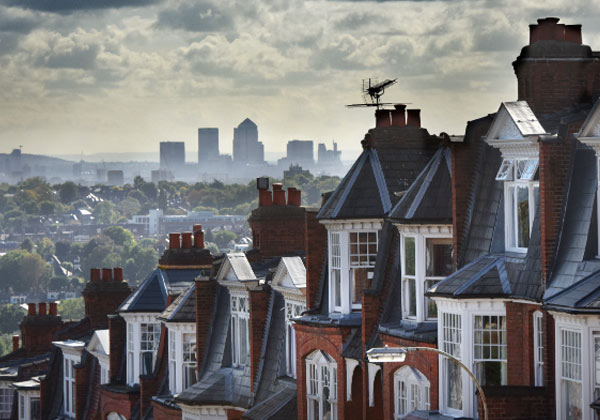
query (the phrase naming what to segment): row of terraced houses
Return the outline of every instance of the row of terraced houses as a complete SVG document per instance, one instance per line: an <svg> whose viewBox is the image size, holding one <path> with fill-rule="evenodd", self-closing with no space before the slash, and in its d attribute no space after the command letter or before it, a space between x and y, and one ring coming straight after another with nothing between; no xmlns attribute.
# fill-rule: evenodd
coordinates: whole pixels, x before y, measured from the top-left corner
<svg viewBox="0 0 600 420"><path fill-rule="evenodd" d="M560 24L557 18L545 18L530 26L530 41L513 63L518 85L518 100L499 104L498 112L468 122L463 136L433 135L420 125L420 111L399 106L376 110L376 125L361 140L363 151L335 191L324 195L320 209L301 207L301 191L258 179L258 205L248 219L254 236L252 251L213 256L205 247L201 225L188 232L170 234L170 246L146 280L132 291L118 269L92 269L84 294L86 317L78 322L62 320L54 303L31 305L13 341L14 351L0 359L0 419L180 419L299 419L306 420L483 418L482 399L468 373L452 360L427 351L410 351L403 362L370 363L367 350L384 347L429 347L449 353L469 368L482 386L490 419L594 419L600 409L600 218L598 195L600 136L600 55L582 43L581 26Z"/></svg>

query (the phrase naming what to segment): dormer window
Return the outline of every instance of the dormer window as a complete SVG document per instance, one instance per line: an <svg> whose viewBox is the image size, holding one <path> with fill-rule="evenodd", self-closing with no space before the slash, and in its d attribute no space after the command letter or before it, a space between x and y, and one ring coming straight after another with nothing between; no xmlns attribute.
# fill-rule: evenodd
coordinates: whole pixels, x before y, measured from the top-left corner
<svg viewBox="0 0 600 420"><path fill-rule="evenodd" d="M296 335L292 319L299 317L306 308L304 303L292 301L286 299L285 304L286 328L286 374L291 377L296 378Z"/></svg>
<svg viewBox="0 0 600 420"><path fill-rule="evenodd" d="M139 376L150 374L153 372L156 361L161 335L161 324L156 321L155 314L145 314L137 313L135 314L122 314L127 323L127 383L132 386L139 383Z"/></svg>
<svg viewBox="0 0 600 420"><path fill-rule="evenodd" d="M539 183L537 179L537 172L539 159L504 159L496 177L497 181L504 181L505 207L505 242L507 251L526 252L528 247L535 214L536 205L539 199Z"/></svg>
<svg viewBox="0 0 600 420"><path fill-rule="evenodd" d="M452 273L453 269L453 247L450 229L446 227L447 233L440 233L438 228L438 233L431 233L422 229L422 233L410 227L399 226L402 233L401 244L403 296L402 308L404 318L416 320L418 322L437 319L437 308L434 301L423 295L427 290Z"/></svg>
<svg viewBox="0 0 600 420"><path fill-rule="evenodd" d="M175 394L179 393L188 388L197 382L196 369L196 335L194 331L195 324L178 324L167 325L168 331L169 374L169 384L171 393Z"/></svg>
<svg viewBox="0 0 600 420"><path fill-rule="evenodd" d="M362 291L370 286L373 275L376 260L378 235L377 231L334 231L329 233L329 262L330 270L329 283L331 312L349 313L353 310L360 310L361 304Z"/></svg>
<svg viewBox="0 0 600 420"><path fill-rule="evenodd" d="M247 296L239 295L231 295L231 333L232 365L235 367L243 367L249 364L249 304Z"/></svg>

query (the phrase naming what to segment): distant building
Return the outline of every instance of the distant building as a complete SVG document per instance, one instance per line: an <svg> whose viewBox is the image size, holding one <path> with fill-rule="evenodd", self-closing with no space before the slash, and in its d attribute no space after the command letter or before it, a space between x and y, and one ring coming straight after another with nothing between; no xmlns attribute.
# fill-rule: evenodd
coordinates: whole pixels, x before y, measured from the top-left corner
<svg viewBox="0 0 600 420"><path fill-rule="evenodd" d="M206 229L221 228L227 228L231 230L235 228L241 228L246 220L246 216L230 215L215 215L210 211L188 211L186 215L164 215L163 211L158 209L151 209L148 215L134 215L128 223L136 225L144 225L146 232L150 235L161 235L179 231L191 231L194 225L202 224Z"/></svg>
<svg viewBox="0 0 600 420"><path fill-rule="evenodd" d="M208 161L219 157L219 133L218 128L198 128L198 162Z"/></svg>
<svg viewBox="0 0 600 420"><path fill-rule="evenodd" d="M313 164L314 162L314 152L313 154L314 142L311 140L292 140L287 143L287 158L290 163Z"/></svg>
<svg viewBox="0 0 600 420"><path fill-rule="evenodd" d="M179 167L183 166L185 163L185 142L160 142L160 169L166 169L172 171Z"/></svg>
<svg viewBox="0 0 600 420"><path fill-rule="evenodd" d="M158 170L152 170L151 173L151 182L156 183L160 182L161 181L172 181L174 177L173 176L171 172L171 171L164 169L160 169Z"/></svg>
<svg viewBox="0 0 600 420"><path fill-rule="evenodd" d="M327 150L325 143L319 143L318 148L318 163L321 165L326 164L341 163L341 151L338 151L336 142L333 142L333 150Z"/></svg>
<svg viewBox="0 0 600 420"><path fill-rule="evenodd" d="M310 171L306 170L305 170L299 165L290 165L289 169L284 171L283 174L284 179L287 178L291 178L296 176L297 175L302 174L306 176L306 177L310 177L311 175Z"/></svg>
<svg viewBox="0 0 600 420"><path fill-rule="evenodd" d="M258 132L256 124L247 118L236 128L234 128L233 151L233 160L237 163L264 163L264 147L263 143L258 141Z"/></svg>
<svg viewBox="0 0 600 420"><path fill-rule="evenodd" d="M107 176L107 184L109 185L120 186L124 184L124 174L123 170L110 170L106 172Z"/></svg>

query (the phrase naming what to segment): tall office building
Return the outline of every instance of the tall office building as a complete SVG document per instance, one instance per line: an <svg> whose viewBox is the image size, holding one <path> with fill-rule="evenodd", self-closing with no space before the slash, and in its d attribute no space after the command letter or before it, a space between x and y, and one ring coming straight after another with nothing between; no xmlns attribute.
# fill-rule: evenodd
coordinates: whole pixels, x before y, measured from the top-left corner
<svg viewBox="0 0 600 420"><path fill-rule="evenodd" d="M198 128L198 162L204 162L213 160L219 157L219 135L218 128Z"/></svg>
<svg viewBox="0 0 600 420"><path fill-rule="evenodd" d="M312 140L292 140L287 143L287 158L291 163L312 164L314 163L313 142Z"/></svg>
<svg viewBox="0 0 600 420"><path fill-rule="evenodd" d="M258 132L256 124L247 118L236 128L234 128L233 149L233 161L239 163L264 163L264 147L263 143L258 141Z"/></svg>
<svg viewBox="0 0 600 420"><path fill-rule="evenodd" d="M185 142L160 142L160 168L169 170L174 171L181 167L185 164Z"/></svg>

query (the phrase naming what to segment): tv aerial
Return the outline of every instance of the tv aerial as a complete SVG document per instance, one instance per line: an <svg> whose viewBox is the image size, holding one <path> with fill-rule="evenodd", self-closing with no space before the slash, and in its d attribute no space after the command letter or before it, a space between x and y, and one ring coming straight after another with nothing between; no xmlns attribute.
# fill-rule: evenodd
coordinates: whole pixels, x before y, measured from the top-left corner
<svg viewBox="0 0 600 420"><path fill-rule="evenodd" d="M385 89L393 85L397 82L397 79L387 79L381 82L371 78L362 80L362 91L364 103L360 104L351 104L346 107L375 107L378 109L386 105L393 105L393 103L384 103L380 102L381 96L385 93Z"/></svg>

